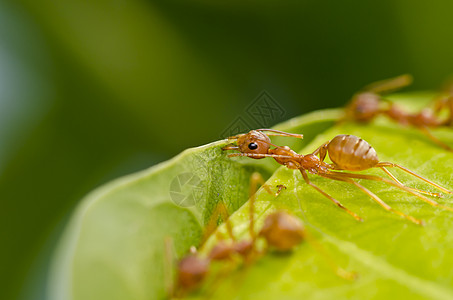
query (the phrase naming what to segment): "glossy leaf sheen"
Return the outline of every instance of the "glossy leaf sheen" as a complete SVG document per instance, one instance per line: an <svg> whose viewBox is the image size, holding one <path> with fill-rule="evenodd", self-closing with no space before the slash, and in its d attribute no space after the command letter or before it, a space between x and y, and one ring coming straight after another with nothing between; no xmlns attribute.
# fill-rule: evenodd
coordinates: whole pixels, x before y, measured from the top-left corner
<svg viewBox="0 0 453 300"><path fill-rule="evenodd" d="M271 186L283 183L287 188L277 199L261 190L257 192L257 228L266 216L276 209L287 209L298 215L340 266L360 273L360 278L352 283L336 276L321 255L307 244L302 244L290 255L269 254L251 266L231 274L217 285L213 299L372 299L453 299L453 214L433 207L410 195L378 182L362 181L360 182L393 207L425 221L427 226L420 227L384 210L353 186L310 175L312 181L366 220L362 223L357 222L305 183L299 173L262 160L253 160L243 157L228 159L220 152L221 142L186 151L171 161L109 184L87 197L77 211L65 233L54 264L54 279L51 283L54 299L158 299L164 297L163 278L163 240L165 236L173 236L178 257L192 244L196 244L200 237L203 220L207 220L214 204L222 198L233 212L248 196L248 175L259 168L273 173L267 183ZM416 130L403 128L382 120L367 126L352 124L333 125L332 120L339 112L329 111L324 113L320 112L281 124L278 129L304 133L308 144L290 144L297 149L303 149L301 153L308 153L338 134L354 134L368 141L376 150L381 161L396 162L448 188L453 190L453 154L440 149ZM176 175L189 170L203 179L205 190L198 206L190 210L173 205L168 196L169 183ZM249 217L247 204L237 210L231 217L237 236L246 236ZM432 187L398 170L390 170L408 186L434 191ZM434 133L453 145L453 132L443 129ZM452 195L438 201L453 207ZM385 175L381 170L368 170L361 173ZM279 138L277 144L289 144ZM216 241L214 235L208 244Z"/></svg>

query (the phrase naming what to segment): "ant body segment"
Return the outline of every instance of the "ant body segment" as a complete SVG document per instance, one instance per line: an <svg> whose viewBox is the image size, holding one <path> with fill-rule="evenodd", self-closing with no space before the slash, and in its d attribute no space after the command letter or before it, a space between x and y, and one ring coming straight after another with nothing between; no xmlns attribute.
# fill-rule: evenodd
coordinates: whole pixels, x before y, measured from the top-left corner
<svg viewBox="0 0 453 300"><path fill-rule="evenodd" d="M452 208L442 205L435 201L427 198L421 194L442 198L442 194L429 192L405 186L386 168L395 167L420 179L442 191L449 194L453 193L437 184L397 164L389 162L380 162L374 149L364 140L352 135L339 135L319 147L312 153L306 155L298 154L286 146L277 146L272 144L268 135L274 135L303 138L302 136L269 129L257 129L245 134L234 136L228 139L236 140L236 144L232 143L222 148L222 150L236 150L241 153L230 153L227 157L244 156L256 159L271 157L288 168L300 171L305 182L330 200L357 220L362 222L362 218L342 205L339 201L332 197L310 181L307 172L315 175L334 180L350 183L357 187L385 209L398 215L418 225L423 225L423 221L394 209L365 187L353 179L361 179L384 182L417 197L433 206L452 211ZM379 176L344 172L338 171L363 171L371 168L379 168L387 174L391 180ZM331 164L325 162L326 154L331 159ZM267 135L263 132L271 132Z"/></svg>
<svg viewBox="0 0 453 300"><path fill-rule="evenodd" d="M434 111L429 108L425 108L418 112L414 113L409 113L383 98L382 94L394 91L408 85L412 82L412 77L406 74L397 77L373 83L364 88L353 96L351 100L345 109L345 119L365 123L369 122L382 114L397 123L404 126L411 126L416 128L423 132L432 141L448 151L453 151L451 147L447 145L432 134L429 129L436 128L453 124L453 93L448 96L443 96L436 104ZM437 116L438 112L444 109L445 108L450 109L450 116L445 120L440 120Z"/></svg>

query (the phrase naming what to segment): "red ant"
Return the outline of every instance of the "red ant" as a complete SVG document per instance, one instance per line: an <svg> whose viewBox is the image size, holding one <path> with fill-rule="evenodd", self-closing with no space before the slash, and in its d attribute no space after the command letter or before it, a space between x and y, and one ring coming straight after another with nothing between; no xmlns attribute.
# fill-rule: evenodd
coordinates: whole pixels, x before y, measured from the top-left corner
<svg viewBox="0 0 453 300"><path fill-rule="evenodd" d="M205 280L210 270L210 266L213 261L226 261L241 262L249 264L258 257L263 255L270 249L279 252L288 252L303 241L306 240L327 258L330 265L338 275L345 279L351 280L356 278L357 274L348 272L337 266L323 250L313 237L307 232L299 218L287 212L280 210L272 213L267 216L261 229L257 234L254 227L254 208L255 196L254 192L250 198L249 207L249 230L250 238L238 241L233 234L231 224L228 218L225 206L221 204L217 206L207 226L209 231L211 231L209 227L216 223L220 215L225 221L226 229L230 239L229 242L222 240L218 241L211 249L205 257L198 253L194 247L191 248L190 254L182 258L179 262L177 269L177 283L178 291L173 291L169 294L180 293L185 293L199 288ZM251 180L251 192L256 190L257 185L260 184L268 192L273 194L268 186L264 184L262 177L257 173L253 173ZM256 249L256 242L258 238L264 238L268 247L260 251ZM273 195L278 196L281 191L287 188L279 184L278 191Z"/></svg>
<svg viewBox="0 0 453 300"><path fill-rule="evenodd" d="M408 85L412 82L412 77L406 74L397 77L373 83L362 89L363 90L355 94L345 109L345 119L365 123L371 121L380 115L384 115L401 125L406 126L413 126L421 131L436 144L449 151L453 151L453 149L440 140L431 133L429 129L453 124L453 120L452 116L453 112L453 101L452 94L448 97L444 97L437 102L436 107L433 111L427 107L416 113L410 113L406 112L394 104L382 98L382 94L394 91ZM450 108L450 117L446 120L440 120L434 112L438 112L444 108Z"/></svg>
<svg viewBox="0 0 453 300"><path fill-rule="evenodd" d="M387 170L387 167L396 167L422 180L446 193L451 194L452 192L425 178L397 164L379 161L375 150L365 141L353 135L339 135L323 144L312 153L307 155L298 154L286 146L277 146L272 144L268 135L272 135L302 138L302 135L292 134L280 131L268 129L257 129L245 134L238 135L228 138L236 140L236 144L232 143L222 148L222 150L236 150L242 153L229 154L228 157L245 156L256 159L261 159L267 157L272 157L279 163L291 169L299 170L305 182L329 199L357 220L362 222L362 218L342 205L339 201L332 197L310 181L306 172L330 179L346 182L355 185L385 209L401 216L418 225L423 225L422 221L394 209L387 204L376 195L353 179L363 179L384 182L414 195L433 206L452 211L453 209L442 205L419 194L420 193L442 198L441 194L429 192L405 186ZM381 168L392 180L373 175L340 172L336 170L351 171L363 171L372 168ZM327 154L332 162L331 164L324 162Z"/></svg>

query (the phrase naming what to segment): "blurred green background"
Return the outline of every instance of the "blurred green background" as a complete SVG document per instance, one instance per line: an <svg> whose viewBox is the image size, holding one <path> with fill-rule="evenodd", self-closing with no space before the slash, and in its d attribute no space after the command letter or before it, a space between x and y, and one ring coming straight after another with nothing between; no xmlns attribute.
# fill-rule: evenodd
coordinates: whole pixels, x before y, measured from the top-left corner
<svg viewBox="0 0 453 300"><path fill-rule="evenodd" d="M2 243L0 249L0 299L43 299L48 260L61 230L71 211L86 193L110 179L142 169L172 157L184 149L219 139L238 117L243 117L251 127L256 126L247 114L247 108L264 89L282 109L282 113L272 119L272 124L316 109L343 105L353 92L370 82L406 73L415 75L414 90L438 88L442 81L453 72L453 2L448 0L426 2L403 0L359 1L207 1L203 0L183 1L98 0L84 1L10 1L0 0L0 231Z"/></svg>

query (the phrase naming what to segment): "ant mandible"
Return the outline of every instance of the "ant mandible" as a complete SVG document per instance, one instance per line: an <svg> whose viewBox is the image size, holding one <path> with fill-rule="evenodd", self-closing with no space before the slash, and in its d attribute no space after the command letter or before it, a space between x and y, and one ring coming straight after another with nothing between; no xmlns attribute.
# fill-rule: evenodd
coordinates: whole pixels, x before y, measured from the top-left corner
<svg viewBox="0 0 453 300"><path fill-rule="evenodd" d="M364 192L385 209L403 217L416 224L423 225L423 221L394 209L383 201L375 194L357 182L352 179L361 179L384 182L407 192L417 197L433 206L452 211L453 209L425 197L419 193L437 197L443 197L438 193L433 193L405 186L386 168L391 167L396 167L422 180L440 190L449 194L453 193L437 184L397 164L389 162L380 162L374 149L364 140L352 135L339 135L323 144L312 153L307 155L298 154L287 146L277 146L271 143L269 136L282 136L303 138L303 136L270 129L253 130L246 134L239 134L228 139L236 140L236 144L232 143L222 148L222 150L236 150L241 153L229 153L228 157L245 156L256 159L261 159L267 157L272 157L279 163L290 169L299 170L305 182L311 186L357 220L362 221L361 217L348 209L335 199L310 181L306 172L330 179L349 183L354 185ZM344 172L338 172L338 170L347 171L363 171L371 168L380 168L389 176L391 180L377 176ZM323 162L328 154L332 164Z"/></svg>
<svg viewBox="0 0 453 300"><path fill-rule="evenodd" d="M383 98L382 94L391 92L409 85L412 81L412 77L407 74L397 77L373 83L367 86L353 96L351 100L345 109L345 116L344 120L352 120L364 123L370 122L378 116L383 115L403 126L413 126L421 131L436 144L449 151L453 151L452 148L440 140L431 133L430 129L452 124L453 102L452 94L448 97L442 97L436 104L434 111L429 108L425 108L418 112L414 113L409 113ZM445 108L450 108L450 116L445 120L440 120L437 116L437 112Z"/></svg>

